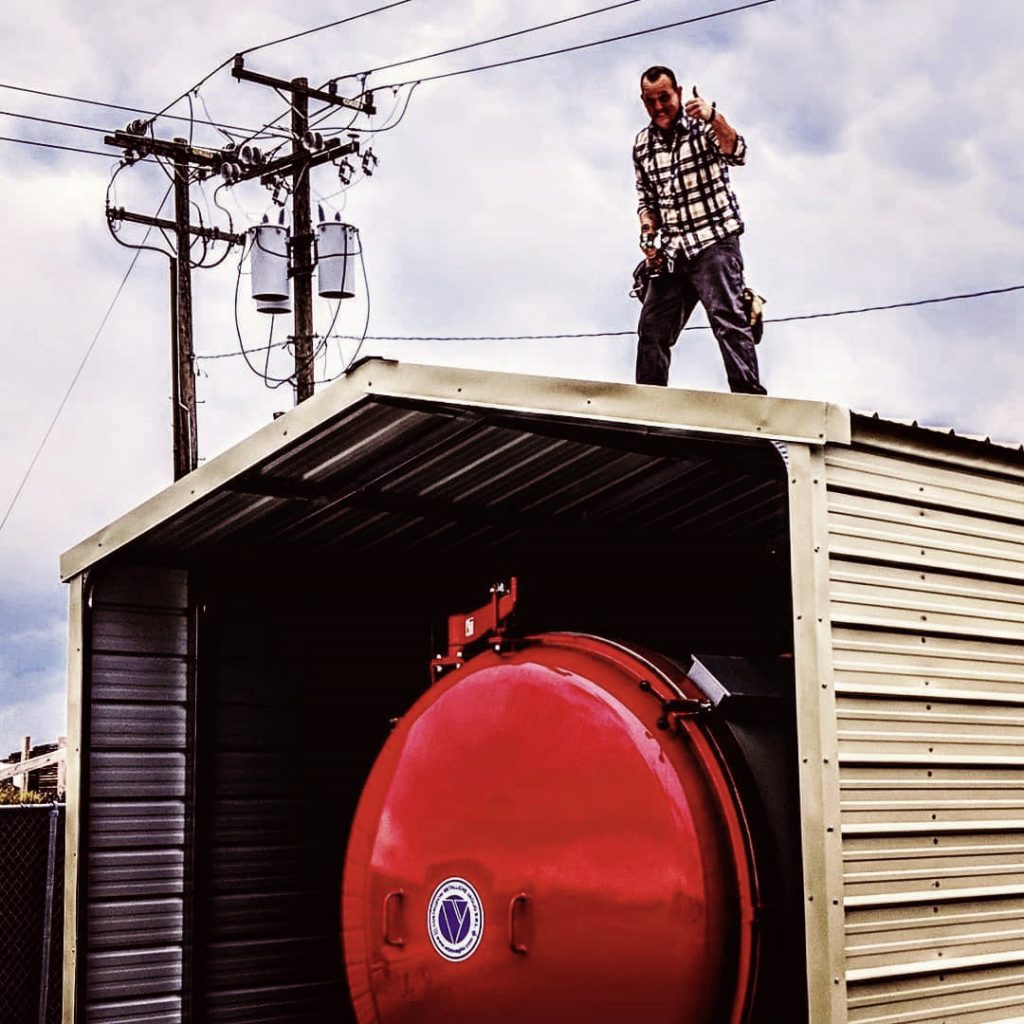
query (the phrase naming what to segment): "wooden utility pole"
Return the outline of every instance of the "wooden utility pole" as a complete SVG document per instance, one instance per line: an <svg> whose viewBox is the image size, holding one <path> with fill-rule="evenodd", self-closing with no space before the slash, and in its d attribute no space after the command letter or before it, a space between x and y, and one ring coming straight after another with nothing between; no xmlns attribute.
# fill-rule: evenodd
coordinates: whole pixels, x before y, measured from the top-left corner
<svg viewBox="0 0 1024 1024"><path fill-rule="evenodd" d="M314 393L314 345L312 280L314 264L310 177L310 168L360 151L356 139L343 144L338 139L318 140L309 147L309 99L367 114L376 113L371 92L353 100L338 96L336 84L324 89L310 88L306 77L283 80L246 70L243 56L236 56L232 72L234 78L258 83L291 94L291 152L276 159L251 161L232 146L222 151L195 146L184 139L165 140L151 136L151 123L138 122L105 138L107 144L124 150L126 164L151 156L171 161L174 168L175 216L173 220L133 213L122 208L107 208L110 223L137 222L175 234L175 253L170 259L172 445L174 476L176 481L197 467L198 437L193 341L193 317L190 250L193 237L244 245L245 235L190 225L189 183L193 166L224 174L227 183L234 184L258 178L263 184L278 185L287 174L291 177L293 228L291 240L291 274L294 279L294 337L296 402L304 401Z"/></svg>
<svg viewBox="0 0 1024 1024"><path fill-rule="evenodd" d="M196 388L193 356L191 266L191 233L189 199L189 183L190 165L185 154L179 150L174 160L175 219L176 227L176 258L172 263L172 273L176 276L175 288L174 327L172 338L175 354L172 423L174 442L174 480L179 479L196 468L198 464L198 439L196 412ZM187 146L187 139L174 139L175 143Z"/></svg>
<svg viewBox="0 0 1024 1024"><path fill-rule="evenodd" d="M177 428L177 411L180 407L179 366L178 347L178 273L176 257L169 257L169 306L171 322L170 372L172 416L172 462L175 480L180 479L179 468L182 464L183 456L182 439Z"/></svg>
<svg viewBox="0 0 1024 1024"><path fill-rule="evenodd" d="M191 146L185 139L166 140L120 131L105 138L106 144L124 149L128 161L153 154L170 159L174 166L175 220L138 214L119 208L108 208L107 215L109 221L140 223L174 233L176 240L175 255L170 257L171 380L173 474L175 481L195 469L198 463L198 434L194 364L190 249L192 237L237 244L245 243L245 236L213 228L193 227L189 221L190 207L189 181L192 165L218 170L224 159L223 152Z"/></svg>
<svg viewBox="0 0 1024 1024"><path fill-rule="evenodd" d="M302 76L291 81L292 172L293 233L292 238L292 273L294 284L294 339L296 390L296 402L300 403L314 394L314 364L312 286L312 225L310 175L305 139L308 128L308 80Z"/></svg>
<svg viewBox="0 0 1024 1024"><path fill-rule="evenodd" d="M264 85L290 94L292 143L290 155L259 168L261 179L266 180L272 173L287 167L291 173L292 199L291 272L294 283L294 320L295 386L296 402L302 402L314 394L314 337L312 308L313 242L310 177L311 167L360 151L358 141L343 144L330 139L322 150L311 152L306 143L309 126L309 98L331 105L347 107L361 113L376 113L371 92L355 100L339 96L333 83L327 90L310 88L306 77L298 77L288 81L245 69L243 56L235 57L232 75L238 79Z"/></svg>

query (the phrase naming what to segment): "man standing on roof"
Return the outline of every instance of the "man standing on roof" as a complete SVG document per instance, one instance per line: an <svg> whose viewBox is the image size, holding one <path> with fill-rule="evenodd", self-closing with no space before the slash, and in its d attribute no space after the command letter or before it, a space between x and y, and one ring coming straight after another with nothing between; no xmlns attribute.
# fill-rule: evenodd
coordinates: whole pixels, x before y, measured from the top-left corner
<svg viewBox="0 0 1024 1024"><path fill-rule="evenodd" d="M650 277L640 318L636 370L636 383L667 385L672 347L699 299L703 305L722 355L730 388L734 393L767 394L759 379L757 358L749 319L743 307L743 263L738 239L744 228L736 198L729 183L728 166L745 163L747 143L712 104L696 94L684 102L672 69L654 65L641 75L641 98L652 122L637 134L633 149L642 245Z"/></svg>

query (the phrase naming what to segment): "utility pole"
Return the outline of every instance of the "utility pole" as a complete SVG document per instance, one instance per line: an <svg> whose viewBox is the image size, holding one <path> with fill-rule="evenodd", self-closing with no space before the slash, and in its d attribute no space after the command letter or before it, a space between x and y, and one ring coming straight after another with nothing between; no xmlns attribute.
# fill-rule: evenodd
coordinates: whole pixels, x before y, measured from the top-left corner
<svg viewBox="0 0 1024 1024"><path fill-rule="evenodd" d="M231 73L237 79L264 85L290 94L292 143L290 156L259 168L264 181L271 172L287 168L291 173L293 231L291 241L292 265L291 273L294 283L294 331L293 338L295 362L296 402L302 402L314 394L314 338L312 308L313 237L309 172L313 166L359 151L359 144L355 140L343 145L331 139L321 151L313 152L306 146L309 130L309 98L331 105L347 107L365 115L376 113L371 92L356 100L338 96L334 82L326 90L309 87L308 78L300 77L287 81L245 69L243 56L237 55Z"/></svg>
<svg viewBox="0 0 1024 1024"><path fill-rule="evenodd" d="M314 342L312 282L314 261L310 177L310 168L360 151L356 138L346 143L310 135L309 99L333 106L342 106L364 114L376 113L371 92L353 100L339 96L334 82L325 89L310 88L306 77L283 80L247 70L242 55L236 56L231 74L238 80L252 81L291 95L291 151L282 157L266 160L258 151L251 157L251 147L216 150L195 146L184 139L162 140L151 135L151 122L139 120L105 138L106 144L122 149L127 165L151 156L173 163L174 220L108 207L106 213L110 225L122 222L145 224L175 236L175 250L170 261L172 449L175 481L195 469L199 460L193 340L193 315L190 250L193 238L244 245L247 236L215 228L196 227L190 224L190 178L195 167L204 175L220 173L230 185L258 178L262 184L277 188L289 174L293 203L293 228L291 240L291 276L295 279L294 335L296 402L304 401L314 393Z"/></svg>
<svg viewBox="0 0 1024 1024"><path fill-rule="evenodd" d="M185 139L164 140L153 138L132 131L118 132L105 138L106 144L123 149L128 162L150 155L157 155L172 160L174 168L175 220L138 214L119 208L107 208L108 221L140 223L174 233L176 240L175 255L170 258L171 376L173 473L175 481L195 469L198 463L198 437L195 378L193 358L191 267L190 250L192 237L238 244L245 243L245 236L212 228L193 227L189 222L190 205L189 184L192 165L218 170L224 159L223 152L192 147Z"/></svg>
<svg viewBox="0 0 1024 1024"><path fill-rule="evenodd" d="M302 76L291 81L292 101L291 105L292 149L293 256L292 267L294 286L294 341L296 388L296 402L300 403L314 394L314 361L312 295L312 225L310 173L304 141L309 128L308 119L308 80Z"/></svg>
<svg viewBox="0 0 1024 1024"><path fill-rule="evenodd" d="M172 422L175 455L174 478L179 479L198 466L198 441L192 324L191 250L191 233L189 201L189 182L190 166L186 157L180 150L174 157L175 220L176 224L176 257L172 271L176 276L176 302L174 312L174 344L176 359ZM175 143L187 146L187 139L174 139Z"/></svg>

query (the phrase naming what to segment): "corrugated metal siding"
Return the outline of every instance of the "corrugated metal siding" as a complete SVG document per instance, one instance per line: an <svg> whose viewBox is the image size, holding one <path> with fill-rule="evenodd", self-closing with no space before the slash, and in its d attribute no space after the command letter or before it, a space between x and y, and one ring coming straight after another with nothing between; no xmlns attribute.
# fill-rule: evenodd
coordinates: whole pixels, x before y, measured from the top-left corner
<svg viewBox="0 0 1024 1024"><path fill-rule="evenodd" d="M105 572L93 592L87 710L88 759L86 766L88 797L83 850L87 865L84 882L84 946L86 965L81 1018L87 1024L180 1024L182 1017L183 896L185 881L186 712L189 638L186 577L182 571L131 568Z"/></svg>
<svg viewBox="0 0 1024 1024"><path fill-rule="evenodd" d="M328 615L274 608L272 595L227 602L215 594L207 597L199 638L199 746L200 783L196 848L203 874L197 879L194 989L196 1019L211 1024L301 1024L318 1021L346 1022L346 1001L337 915L345 817L330 796L340 786L337 772L310 769L326 757L329 766L340 765L341 753L318 736L313 719L336 738L338 718L351 711L351 695L339 670L344 648Z"/></svg>
<svg viewBox="0 0 1024 1024"><path fill-rule="evenodd" d="M833 662L837 701L849 1022L856 1024L1007 1024L1024 1020L1024 471L981 448L974 464L958 448L945 459L943 438L905 438L881 425L855 420L852 448L826 448Z"/></svg>

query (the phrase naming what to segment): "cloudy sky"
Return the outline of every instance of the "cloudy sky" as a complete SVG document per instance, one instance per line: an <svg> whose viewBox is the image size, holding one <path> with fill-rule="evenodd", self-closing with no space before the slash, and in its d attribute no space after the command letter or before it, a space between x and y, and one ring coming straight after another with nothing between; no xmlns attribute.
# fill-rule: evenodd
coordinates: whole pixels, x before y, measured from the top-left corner
<svg viewBox="0 0 1024 1024"><path fill-rule="evenodd" d="M749 140L749 164L733 175L749 228L743 241L748 281L769 298L767 316L826 312L1024 284L1024 102L1019 65L1024 46L1024 3L1009 0L782 0L686 26L525 63L392 90L392 84L633 32L737 6L740 0L638 0L613 10L499 43L372 74L380 114L352 128L392 128L370 139L380 167L345 190L330 165L314 172L313 188L324 208L361 228L370 298L370 335L569 334L633 329L638 309L627 288L638 250L629 143L644 121L636 78L649 63L667 63L720 108ZM167 259L143 252L93 347L89 348L134 254L108 235L103 206L115 159L1 142L3 225L0 410L0 556L0 756L27 734L44 743L64 730L66 595L56 573L59 553L166 485L171 479ZM880 313L770 325L760 351L763 378L774 395L819 399L1017 442L1024 439L1024 362L1017 325L1024 292ZM233 53L376 6L385 0L156 1L4 0L2 84L157 111ZM314 83L604 7L604 0L411 0L393 9L248 55L248 67L284 78L305 75ZM266 346L270 319L254 313L235 250L219 268L195 272L196 350L199 364L200 454L209 459L292 403L287 388L268 389L238 356L234 308L246 347ZM631 381L634 343L627 337L525 341L367 341L362 352L421 362ZM0 135L103 151L102 132L123 127L133 114L0 87ZM197 118L256 128L286 109L279 95L220 71L191 100ZM194 195L203 222L228 224L217 199L240 231L276 207L258 184L215 192L212 181ZM691 331L675 349L673 386L724 390L724 374L709 332ZM135 166L117 175L116 204L153 214L168 184L159 167ZM362 334L368 306L361 296L338 311L335 333ZM318 370L331 377L352 357L355 342L338 338ZM228 139L213 126L194 124L195 142L220 147ZM87 352L88 358L44 447L39 445ZM188 122L160 119L157 136L188 135ZM271 351L270 374L287 374L287 353ZM335 310L316 308L316 330L327 333ZM91 131L17 118L12 113L86 125ZM144 230L126 224L120 238L139 243ZM37 450L35 467L9 507Z"/></svg>

